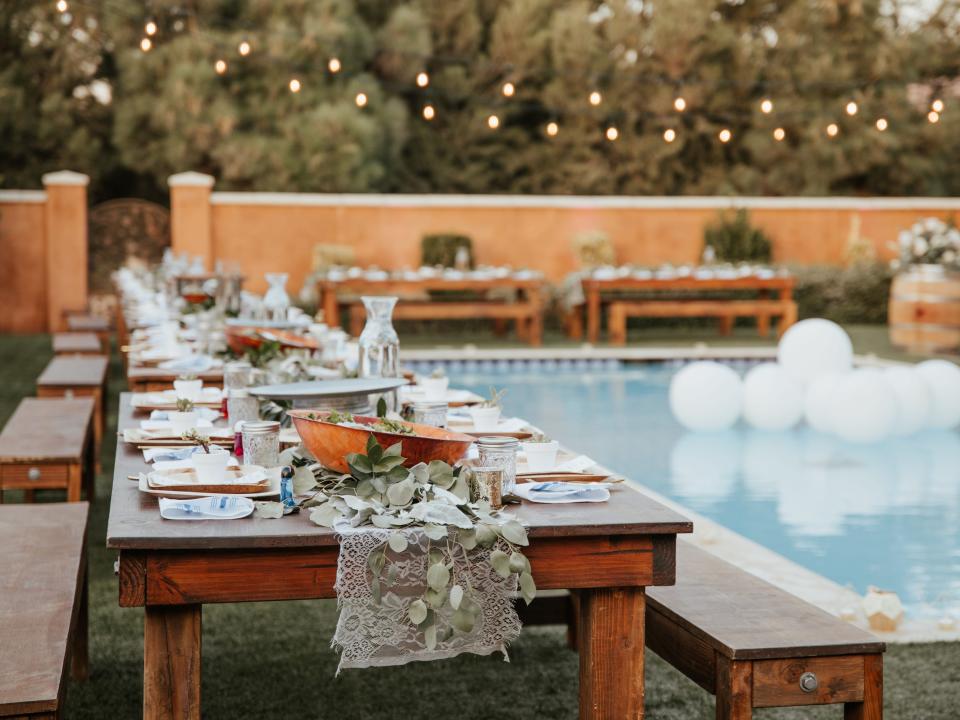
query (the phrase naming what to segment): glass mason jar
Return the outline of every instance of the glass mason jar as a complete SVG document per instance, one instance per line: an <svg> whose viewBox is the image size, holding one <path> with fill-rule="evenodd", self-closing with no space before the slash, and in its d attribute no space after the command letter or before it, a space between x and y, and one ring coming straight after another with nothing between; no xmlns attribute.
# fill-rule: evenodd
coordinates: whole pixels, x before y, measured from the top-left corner
<svg viewBox="0 0 960 720"><path fill-rule="evenodd" d="M516 485L516 469L517 455L519 448L519 441L515 438L503 436L482 436L476 442L479 454L479 465L485 467L499 468L503 471L502 486L502 494L507 495L513 493Z"/></svg>
<svg viewBox="0 0 960 720"><path fill-rule="evenodd" d="M224 389L228 391L232 390L245 389L251 384L252 366L250 362L240 360L227 363L224 368Z"/></svg>
<svg viewBox="0 0 960 720"><path fill-rule="evenodd" d="M227 417L231 423L253 421L259 420L259 399L250 395L245 389L232 389L227 391Z"/></svg>
<svg viewBox="0 0 960 720"><path fill-rule="evenodd" d="M446 402L426 401L421 401L412 403L413 417L413 422L420 424L428 425L440 428L447 428L447 421L448 405Z"/></svg>
<svg viewBox="0 0 960 720"><path fill-rule="evenodd" d="M279 463L279 445L280 423L276 421L263 421L258 420L242 422L241 429L244 464L266 467L276 467Z"/></svg>
<svg viewBox="0 0 960 720"><path fill-rule="evenodd" d="M289 276L285 273L266 273L264 277L270 286L264 296L263 303L268 315L268 320L279 322L287 322L287 312L290 305L290 298L285 288Z"/></svg>
<svg viewBox="0 0 960 720"><path fill-rule="evenodd" d="M359 353L358 374L359 378L376 377L392 378L399 376L399 338L392 324L392 313L398 299L391 296L362 296L362 300L364 304L367 318L365 326L359 338ZM395 391L384 395L389 410L397 410L397 396Z"/></svg>

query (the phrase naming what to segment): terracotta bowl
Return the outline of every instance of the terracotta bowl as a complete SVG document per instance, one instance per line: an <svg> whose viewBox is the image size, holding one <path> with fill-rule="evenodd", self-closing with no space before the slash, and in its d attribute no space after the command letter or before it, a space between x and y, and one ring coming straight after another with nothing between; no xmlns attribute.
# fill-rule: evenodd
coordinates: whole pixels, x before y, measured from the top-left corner
<svg viewBox="0 0 960 720"><path fill-rule="evenodd" d="M422 462L428 463L433 460L440 460L452 465L464 457L475 439L471 436L421 424L405 423L415 431L413 435L385 432L369 431L327 422L328 411L304 409L288 411L304 445L323 465L341 472L349 472L345 456L352 453L365 454L367 441L371 432L384 449L402 440L402 452L407 468ZM356 422L367 425L375 424L379 418L366 416L354 416Z"/></svg>
<svg viewBox="0 0 960 720"><path fill-rule="evenodd" d="M316 339L308 336L298 334L287 330L260 328L253 326L228 326L225 331L227 345L235 352L242 355L248 349L258 349L267 339L279 341L283 349L318 349Z"/></svg>

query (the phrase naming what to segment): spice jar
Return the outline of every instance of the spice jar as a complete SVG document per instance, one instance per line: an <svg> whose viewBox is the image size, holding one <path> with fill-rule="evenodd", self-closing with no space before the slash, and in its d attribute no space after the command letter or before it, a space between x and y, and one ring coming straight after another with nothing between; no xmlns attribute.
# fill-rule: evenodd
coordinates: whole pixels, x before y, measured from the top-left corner
<svg viewBox="0 0 960 720"><path fill-rule="evenodd" d="M447 428L447 421L448 405L446 402L428 401L419 401L412 403L413 415L413 422L420 424L428 425L440 428Z"/></svg>
<svg viewBox="0 0 960 720"><path fill-rule="evenodd" d="M259 399L251 396L246 390L236 389L227 390L227 416L230 422L234 423L240 421L254 421L259 420Z"/></svg>
<svg viewBox="0 0 960 720"><path fill-rule="evenodd" d="M479 465L483 467L501 468L503 474L502 483L502 494L507 495L513 493L516 483L516 463L519 441L515 438L503 436L482 436L476 442L479 454Z"/></svg>
<svg viewBox="0 0 960 720"><path fill-rule="evenodd" d="M243 422L241 427L244 463L250 465L256 465L266 467L273 467L279 465L279 445L280 423L276 421L264 421L257 420Z"/></svg>

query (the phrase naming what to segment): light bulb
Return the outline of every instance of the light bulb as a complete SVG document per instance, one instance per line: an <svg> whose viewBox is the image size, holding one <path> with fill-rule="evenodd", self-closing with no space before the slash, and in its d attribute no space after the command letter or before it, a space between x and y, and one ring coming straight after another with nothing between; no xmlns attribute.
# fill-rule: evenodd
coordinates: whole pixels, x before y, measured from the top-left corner
<svg viewBox="0 0 960 720"><path fill-rule="evenodd" d="M785 130L781 127L777 127L773 132L773 136L775 140L779 142L785 139Z"/></svg>
<svg viewBox="0 0 960 720"><path fill-rule="evenodd" d="M938 112L931 110L926 117L931 124L939 122L940 116Z"/></svg>
<svg viewBox="0 0 960 720"><path fill-rule="evenodd" d="M888 122L885 118L881 117L876 120L875 125L876 129L881 132L885 131L888 127Z"/></svg>
<svg viewBox="0 0 960 720"><path fill-rule="evenodd" d="M157 24L153 21L148 21L145 26L145 33L149 36L153 36L157 31Z"/></svg>
<svg viewBox="0 0 960 720"><path fill-rule="evenodd" d="M487 123L488 127L492 130L498 128L500 124L500 118L495 114L491 114L487 119Z"/></svg>
<svg viewBox="0 0 960 720"><path fill-rule="evenodd" d="M341 61L335 57L331 57L328 62L328 68L331 73L337 73L341 70L342 66Z"/></svg>
<svg viewBox="0 0 960 720"><path fill-rule="evenodd" d="M940 99L935 99L931 104L931 109L938 113L942 112L944 108L944 102Z"/></svg>
<svg viewBox="0 0 960 720"><path fill-rule="evenodd" d="M551 121L546 125L546 131L549 136L554 137L558 134L559 130L559 126L557 122Z"/></svg>
<svg viewBox="0 0 960 720"><path fill-rule="evenodd" d="M355 102L358 107L365 107L368 101L368 98L366 94L362 92L358 92L355 97Z"/></svg>
<svg viewBox="0 0 960 720"><path fill-rule="evenodd" d="M835 123L830 123L826 128L826 132L829 137L835 137L839 132L839 126Z"/></svg>
<svg viewBox="0 0 960 720"><path fill-rule="evenodd" d="M729 142L732 138L732 133L729 129L723 128L718 134L718 138L720 142L725 143Z"/></svg>
<svg viewBox="0 0 960 720"><path fill-rule="evenodd" d="M589 101L591 105L596 106L600 105L602 101L602 97L601 93L597 91L592 91L589 96Z"/></svg>
<svg viewBox="0 0 960 720"><path fill-rule="evenodd" d="M512 97L515 93L515 85L511 82L508 81L503 84L502 89L502 94L506 97Z"/></svg>
<svg viewBox="0 0 960 720"><path fill-rule="evenodd" d="M619 132L616 127L610 126L612 127L608 127L605 133L606 139L609 141L613 141L617 140L619 136Z"/></svg>
<svg viewBox="0 0 960 720"><path fill-rule="evenodd" d="M289 88L292 93L296 93L300 91L301 87L301 82L296 78L292 78L289 82Z"/></svg>
<svg viewBox="0 0 960 720"><path fill-rule="evenodd" d="M247 56L251 51L251 47L250 43L246 41L242 41L238 47L238 51L241 56Z"/></svg>
<svg viewBox="0 0 960 720"><path fill-rule="evenodd" d="M420 72L416 77L416 84L422 88L428 86L429 82L429 75L425 72Z"/></svg>
<svg viewBox="0 0 960 720"><path fill-rule="evenodd" d="M428 104L423 107L422 111L422 115L424 119L429 121L435 118L436 112L433 106Z"/></svg>
<svg viewBox="0 0 960 720"><path fill-rule="evenodd" d="M227 65L226 61L222 59L218 59L215 63L214 67L217 74L222 75L226 72L228 66Z"/></svg>
<svg viewBox="0 0 960 720"><path fill-rule="evenodd" d="M845 109L846 113L850 116L856 115L858 111L858 106L856 102L851 101L846 104Z"/></svg>
<svg viewBox="0 0 960 720"><path fill-rule="evenodd" d="M673 106L675 110L679 112L683 112L686 108L687 104L683 97L677 97L674 101Z"/></svg>
<svg viewBox="0 0 960 720"><path fill-rule="evenodd" d="M760 104L760 110L765 114L770 114L773 110L773 102L769 99L763 99Z"/></svg>
<svg viewBox="0 0 960 720"><path fill-rule="evenodd" d="M152 41L148 38L143 38L140 43L140 49L144 52L148 52L152 47Z"/></svg>
<svg viewBox="0 0 960 720"><path fill-rule="evenodd" d="M669 128L664 131L663 135L663 139L668 143L672 143L676 138L676 133L674 129Z"/></svg>
<svg viewBox="0 0 960 720"><path fill-rule="evenodd" d="M56 4L56 9L61 13L66 13L69 8L69 6L66 0L58 0Z"/></svg>

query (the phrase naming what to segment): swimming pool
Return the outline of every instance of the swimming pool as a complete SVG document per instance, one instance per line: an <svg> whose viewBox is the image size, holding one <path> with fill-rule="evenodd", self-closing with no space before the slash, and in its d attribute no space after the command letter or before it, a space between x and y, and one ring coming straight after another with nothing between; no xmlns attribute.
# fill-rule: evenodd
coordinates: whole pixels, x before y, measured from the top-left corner
<svg viewBox="0 0 960 720"><path fill-rule="evenodd" d="M498 361L445 363L452 385L487 394L490 385L506 389L505 414L526 418L563 443L767 547L861 594L871 585L897 591L912 617L937 617L960 610L960 433L942 431L871 446L849 445L805 428L783 433L757 432L741 426L727 432L704 434L687 432L671 417L667 398L670 378L681 366L677 363L621 364L615 361ZM730 363L745 372L749 362ZM429 370L430 364L413 364L418 371Z"/></svg>

